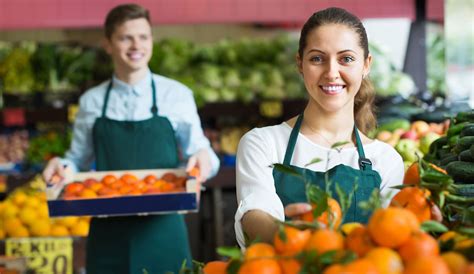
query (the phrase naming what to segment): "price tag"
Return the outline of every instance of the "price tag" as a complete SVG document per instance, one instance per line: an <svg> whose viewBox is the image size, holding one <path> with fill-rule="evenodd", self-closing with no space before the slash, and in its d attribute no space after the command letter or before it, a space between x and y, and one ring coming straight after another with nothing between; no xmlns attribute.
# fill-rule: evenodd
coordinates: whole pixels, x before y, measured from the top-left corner
<svg viewBox="0 0 474 274"><path fill-rule="evenodd" d="M267 101L260 103L259 110L260 114L264 117L271 118L277 118L281 116L283 111L283 107L282 102L278 101Z"/></svg>
<svg viewBox="0 0 474 274"><path fill-rule="evenodd" d="M25 112L23 108L5 108L3 111L3 124L6 126L24 126L26 123Z"/></svg>
<svg viewBox="0 0 474 274"><path fill-rule="evenodd" d="M69 105L68 110L68 120L70 124L74 123L77 113L79 109L78 105L74 104L73 105Z"/></svg>
<svg viewBox="0 0 474 274"><path fill-rule="evenodd" d="M28 268L34 270L35 273L40 274L72 274L73 264L72 253L73 255L73 242L72 238L60 238L46 237L44 238L20 238L6 239L5 246L5 252L7 256L11 256L26 257Z"/></svg>

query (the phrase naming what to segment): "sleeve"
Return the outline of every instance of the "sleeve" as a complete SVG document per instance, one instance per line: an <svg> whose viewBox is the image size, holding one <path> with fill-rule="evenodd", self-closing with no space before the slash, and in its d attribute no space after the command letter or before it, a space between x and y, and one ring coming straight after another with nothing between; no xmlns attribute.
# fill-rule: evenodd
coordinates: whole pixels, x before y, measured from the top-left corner
<svg viewBox="0 0 474 274"><path fill-rule="evenodd" d="M215 176L219 168L220 164L218 157L211 147L210 143L206 136L204 135L197 109L192 93L192 91L185 87L180 85L178 88L183 89L179 91L180 97L177 101L176 110L179 110L179 118L176 127L176 137L185 159L187 159L201 149L207 149L210 155L212 168L210 177Z"/></svg>
<svg viewBox="0 0 474 274"><path fill-rule="evenodd" d="M73 128L73 134L70 149L66 152L64 160L62 158L62 163L71 167L74 172L89 170L94 159L93 143L92 136L92 129L97 116L97 112L91 102L85 96L81 96L79 103L79 110L76 116Z"/></svg>
<svg viewBox="0 0 474 274"><path fill-rule="evenodd" d="M239 144L237 152L236 175L236 184L238 208L235 215L235 226L236 238L241 248L245 248L245 238L241 223L241 219L247 211L257 209L263 211L280 220L284 221L284 209L280 199L276 193L272 171L271 164L273 164L271 158L272 149L268 146L263 137L259 135L257 130L254 129L243 136Z"/></svg>
<svg viewBox="0 0 474 274"><path fill-rule="evenodd" d="M381 174L382 180L380 190L381 188L381 194L383 198L383 207L387 207L393 197L399 190L392 188L394 186L400 185L403 183L404 171L404 164L402 159L400 155L391 147L389 147L389 151L384 152L383 155L389 155L383 159L381 165L383 168Z"/></svg>

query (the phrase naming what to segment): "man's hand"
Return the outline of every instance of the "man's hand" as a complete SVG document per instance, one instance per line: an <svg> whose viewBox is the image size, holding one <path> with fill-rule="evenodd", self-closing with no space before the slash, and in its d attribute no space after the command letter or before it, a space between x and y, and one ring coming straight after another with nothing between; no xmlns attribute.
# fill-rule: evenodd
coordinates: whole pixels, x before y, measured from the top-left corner
<svg viewBox="0 0 474 274"><path fill-rule="evenodd" d="M199 169L199 171L198 180L201 182L205 182L208 178L210 174L211 170L211 159L209 154L208 149L201 149L189 158L186 169L186 172L191 172L191 170L195 167Z"/></svg>
<svg viewBox="0 0 474 274"><path fill-rule="evenodd" d="M47 184L56 184L64 180L65 176L65 169L61 163L59 158L55 157L49 161L46 167L43 172L43 178Z"/></svg>

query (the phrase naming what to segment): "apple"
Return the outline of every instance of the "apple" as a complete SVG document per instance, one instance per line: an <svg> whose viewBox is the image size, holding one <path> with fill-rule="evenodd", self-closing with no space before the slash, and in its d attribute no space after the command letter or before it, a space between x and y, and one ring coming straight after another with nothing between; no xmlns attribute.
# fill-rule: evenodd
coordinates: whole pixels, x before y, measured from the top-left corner
<svg viewBox="0 0 474 274"><path fill-rule="evenodd" d="M416 132L418 137L424 136L424 135L430 131L430 126L427 122L419 120L412 123L411 128L410 130L414 130Z"/></svg>
<svg viewBox="0 0 474 274"><path fill-rule="evenodd" d="M418 139L418 135L416 131L414 130L411 130L407 131L401 135L401 139L407 139L416 140Z"/></svg>
<svg viewBox="0 0 474 274"><path fill-rule="evenodd" d="M395 148L397 152L401 155L404 161L414 162L418 160L418 157L423 157L422 153L418 150L417 145L415 141L411 139L402 139L396 144Z"/></svg>
<svg viewBox="0 0 474 274"><path fill-rule="evenodd" d="M420 149L422 153L426 154L429 152L429 148L432 142L433 142L442 136L434 132L429 132L423 136L420 140L419 149Z"/></svg>
<svg viewBox="0 0 474 274"><path fill-rule="evenodd" d="M392 137L392 133L388 131L384 130L382 131L381 131L377 134L376 139L377 139L381 141L386 142Z"/></svg>

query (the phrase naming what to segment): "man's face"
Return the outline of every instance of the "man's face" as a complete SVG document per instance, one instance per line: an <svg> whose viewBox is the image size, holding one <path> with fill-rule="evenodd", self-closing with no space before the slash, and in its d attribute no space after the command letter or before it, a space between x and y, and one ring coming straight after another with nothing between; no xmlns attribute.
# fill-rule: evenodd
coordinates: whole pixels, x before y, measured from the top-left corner
<svg viewBox="0 0 474 274"><path fill-rule="evenodd" d="M122 73L130 73L142 70L148 69L148 63L152 55L153 43L150 23L144 18L140 18L138 19L129 20L116 27L110 38L106 40L105 49L112 59L116 70Z"/></svg>

